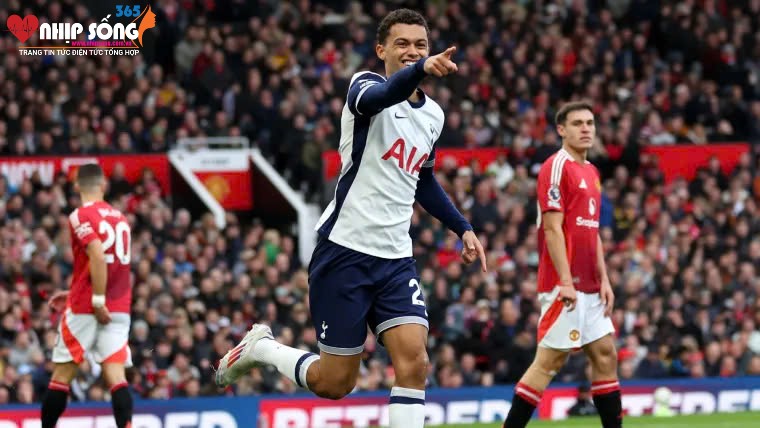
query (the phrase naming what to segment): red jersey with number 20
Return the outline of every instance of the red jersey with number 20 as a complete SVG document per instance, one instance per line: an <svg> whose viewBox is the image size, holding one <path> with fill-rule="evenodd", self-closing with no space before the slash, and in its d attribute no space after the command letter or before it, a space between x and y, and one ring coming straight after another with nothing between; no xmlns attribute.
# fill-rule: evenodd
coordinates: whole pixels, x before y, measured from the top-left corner
<svg viewBox="0 0 760 428"><path fill-rule="evenodd" d="M580 163L575 161L567 151L561 149L543 163L538 176L537 185L537 196L539 209L538 222L538 246L540 253L538 272L538 292L549 292L560 283L558 274L554 266L547 247L542 222L542 214L551 211L563 212L564 216L562 228L565 236L567 256L573 280L576 290L587 293L594 293L600 291L600 279L597 268L597 246L601 200L601 186L598 170L590 162Z"/></svg>
<svg viewBox="0 0 760 428"><path fill-rule="evenodd" d="M92 295L92 285L88 257L86 249L88 244L96 239L100 239L103 247L107 269L106 306L111 313L130 313L132 292L130 264L131 252L131 230L127 220L122 213L107 203L101 201L88 203L72 212L69 217L70 232L74 261L73 276L67 304L73 313L88 314L93 312L91 301Z"/></svg>

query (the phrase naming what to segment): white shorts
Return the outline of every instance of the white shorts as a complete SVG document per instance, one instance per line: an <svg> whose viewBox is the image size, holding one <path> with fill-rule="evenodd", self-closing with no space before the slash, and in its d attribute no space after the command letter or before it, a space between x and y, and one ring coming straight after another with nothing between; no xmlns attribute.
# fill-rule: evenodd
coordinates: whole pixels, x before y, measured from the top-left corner
<svg viewBox="0 0 760 428"><path fill-rule="evenodd" d="M130 349L128 345L128 341L130 326L130 315L125 313L111 313L111 322L106 325L100 325L93 314L74 314L67 308L60 322L55 346L53 350L52 362L63 363L73 362L79 365L85 358L85 354L89 353L97 363L120 363L128 367L132 365Z"/></svg>
<svg viewBox="0 0 760 428"><path fill-rule="evenodd" d="M577 291L577 303L575 308L572 312L568 312L568 308L558 299L559 287L555 287L550 293L539 293L539 301L541 305L541 315L538 326L538 345L547 348L561 350L571 350L580 348L616 331L610 318L604 315L604 306L598 293L585 293Z"/></svg>

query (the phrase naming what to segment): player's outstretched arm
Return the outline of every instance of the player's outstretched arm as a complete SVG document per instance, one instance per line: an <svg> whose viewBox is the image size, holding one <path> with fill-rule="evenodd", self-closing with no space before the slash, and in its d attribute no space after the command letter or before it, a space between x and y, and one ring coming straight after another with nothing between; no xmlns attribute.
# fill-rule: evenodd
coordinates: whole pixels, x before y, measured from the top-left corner
<svg viewBox="0 0 760 428"><path fill-rule="evenodd" d="M108 310L105 305L106 298L105 297L107 282L107 266L102 243L99 239L95 239L87 244L86 250L89 260L90 273L93 290L92 303L94 313L96 317L101 324L105 324L109 323L111 319Z"/></svg>
<svg viewBox="0 0 760 428"><path fill-rule="evenodd" d="M426 211L441 222L448 228L453 231L460 237L467 231L472 230L472 227L453 204L448 196L436 178L432 167L424 167L420 169L415 198Z"/></svg>
<svg viewBox="0 0 760 428"><path fill-rule="evenodd" d="M387 80L383 81L381 77L372 73L366 73L355 80L349 89L348 104L353 114L361 115L373 115L384 109L404 101L410 97L425 77L429 74L441 77L456 72L458 68L451 58L457 48L451 47L442 53L434 56L420 59L414 65L406 67L390 76Z"/></svg>
<svg viewBox="0 0 760 428"><path fill-rule="evenodd" d="M576 294L568 259L564 232L562 227L564 216L563 212L553 211L548 211L543 214L543 225L547 247L552 263L560 278L560 297L567 306L570 306L570 310L574 309L576 301Z"/></svg>

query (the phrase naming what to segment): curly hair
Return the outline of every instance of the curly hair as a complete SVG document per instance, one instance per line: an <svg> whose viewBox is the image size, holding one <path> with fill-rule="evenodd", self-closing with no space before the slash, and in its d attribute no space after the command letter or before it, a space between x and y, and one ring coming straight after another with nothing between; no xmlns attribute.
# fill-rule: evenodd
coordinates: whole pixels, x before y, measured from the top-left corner
<svg viewBox="0 0 760 428"><path fill-rule="evenodd" d="M424 27L429 39L430 31L426 20L420 13L413 10L404 8L405 9L398 9L391 12L383 18L378 27L377 34L377 40L379 44L384 44L388 36L393 25L398 24L420 25Z"/></svg>

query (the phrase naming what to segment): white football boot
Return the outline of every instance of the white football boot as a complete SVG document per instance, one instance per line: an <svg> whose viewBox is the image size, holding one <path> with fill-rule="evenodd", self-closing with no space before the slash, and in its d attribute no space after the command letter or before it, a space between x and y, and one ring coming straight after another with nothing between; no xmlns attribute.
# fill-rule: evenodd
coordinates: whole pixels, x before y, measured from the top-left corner
<svg viewBox="0 0 760 428"><path fill-rule="evenodd" d="M262 324L254 324L239 344L225 354L225 355L220 361L215 377L215 383L220 387L226 387L235 382L252 368L257 366L261 363L253 359L253 350L255 345L262 339L269 340L274 340L272 332L269 326Z"/></svg>

